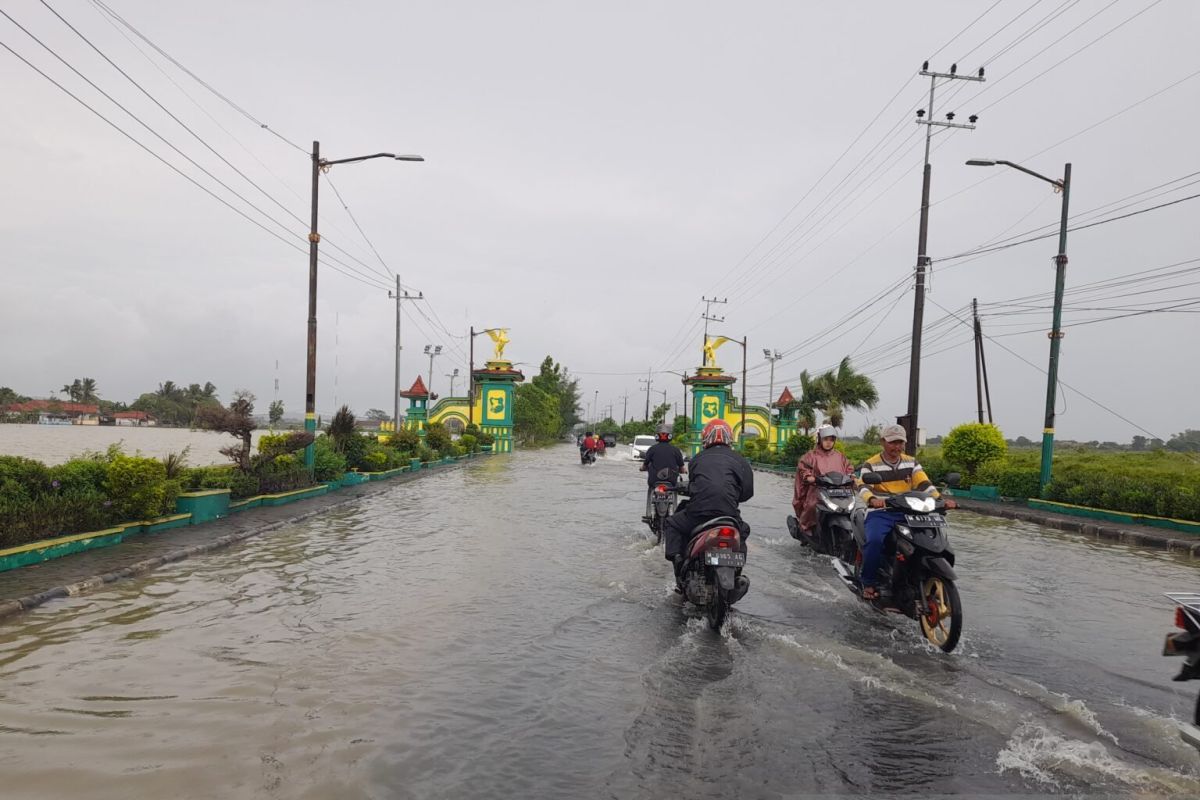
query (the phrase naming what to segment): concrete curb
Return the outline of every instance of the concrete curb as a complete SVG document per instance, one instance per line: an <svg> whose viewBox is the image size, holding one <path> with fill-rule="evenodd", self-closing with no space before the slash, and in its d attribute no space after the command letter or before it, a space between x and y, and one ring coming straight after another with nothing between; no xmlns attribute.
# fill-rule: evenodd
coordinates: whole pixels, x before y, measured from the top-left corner
<svg viewBox="0 0 1200 800"><path fill-rule="evenodd" d="M319 515L332 508L336 508L362 499L366 494L356 494L285 519L268 523L136 562L124 568L14 599L0 600L0 620L38 607L52 600L81 595L119 580L147 573L161 566L227 547L242 541ZM442 468L435 470L423 470L414 473L406 480L388 484L388 488L409 482L425 474L447 472ZM458 466L447 464L443 466Z"/></svg>
<svg viewBox="0 0 1200 800"><path fill-rule="evenodd" d="M970 500L956 497L962 509L986 515L1034 523L1047 527L1109 541L1176 552L1187 552L1192 559L1200 558L1200 542L1193 538L1169 535L1148 526L1122 526L1098 523L1084 519L1032 509L1012 504Z"/></svg>
<svg viewBox="0 0 1200 800"><path fill-rule="evenodd" d="M961 509L984 515L1029 522L1053 529L1076 533L1096 539L1181 553L1186 552L1193 559L1200 559L1200 540L1183 536L1172 536L1159 529L1148 526L1101 524L1083 518L1032 509L1013 503L981 501L955 496ZM756 471L788 478L788 474L753 465Z"/></svg>

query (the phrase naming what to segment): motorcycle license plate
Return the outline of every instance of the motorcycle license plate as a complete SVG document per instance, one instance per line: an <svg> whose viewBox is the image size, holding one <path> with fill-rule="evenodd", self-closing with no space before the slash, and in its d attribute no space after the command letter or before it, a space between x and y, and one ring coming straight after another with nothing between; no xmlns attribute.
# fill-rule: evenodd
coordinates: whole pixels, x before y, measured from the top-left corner
<svg viewBox="0 0 1200 800"><path fill-rule="evenodd" d="M710 550L705 553L705 565L725 567L741 567L745 565L746 557L744 553L731 550Z"/></svg>
<svg viewBox="0 0 1200 800"><path fill-rule="evenodd" d="M853 494L852 490L846 489L831 489L827 491L827 495L831 498L842 498L851 497Z"/></svg>
<svg viewBox="0 0 1200 800"><path fill-rule="evenodd" d="M930 528L939 528L945 526L946 521L943 515L937 514L931 515L906 515L906 521L909 527Z"/></svg>

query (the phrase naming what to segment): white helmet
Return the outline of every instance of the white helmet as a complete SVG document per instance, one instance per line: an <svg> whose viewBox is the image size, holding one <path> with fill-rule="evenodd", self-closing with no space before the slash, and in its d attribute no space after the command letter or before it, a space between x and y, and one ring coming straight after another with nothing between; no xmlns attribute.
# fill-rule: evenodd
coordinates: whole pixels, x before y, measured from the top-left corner
<svg viewBox="0 0 1200 800"><path fill-rule="evenodd" d="M838 438L837 430L832 425L826 424L818 428L817 433L817 440L819 441L829 437Z"/></svg>

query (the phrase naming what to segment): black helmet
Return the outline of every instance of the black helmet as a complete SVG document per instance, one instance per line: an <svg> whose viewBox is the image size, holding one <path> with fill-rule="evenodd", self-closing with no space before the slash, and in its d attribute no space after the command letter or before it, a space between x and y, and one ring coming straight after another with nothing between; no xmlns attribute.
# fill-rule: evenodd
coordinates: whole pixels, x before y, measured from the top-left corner
<svg viewBox="0 0 1200 800"><path fill-rule="evenodd" d="M590 430L586 432L586 436L594 436L594 435L593 431L590 431Z"/></svg>

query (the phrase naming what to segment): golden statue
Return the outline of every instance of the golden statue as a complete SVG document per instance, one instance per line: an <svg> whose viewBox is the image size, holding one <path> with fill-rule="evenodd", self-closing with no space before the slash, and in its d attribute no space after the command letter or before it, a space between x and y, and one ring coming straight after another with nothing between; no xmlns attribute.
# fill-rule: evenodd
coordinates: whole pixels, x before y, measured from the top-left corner
<svg viewBox="0 0 1200 800"><path fill-rule="evenodd" d="M508 329L502 328L490 329L486 331L494 343L495 349L493 361L503 361L503 350L510 340L506 333Z"/></svg>
<svg viewBox="0 0 1200 800"><path fill-rule="evenodd" d="M703 347L705 367L717 367L715 353L718 348L725 343L732 340L724 336L720 336L713 338L707 338Z"/></svg>

